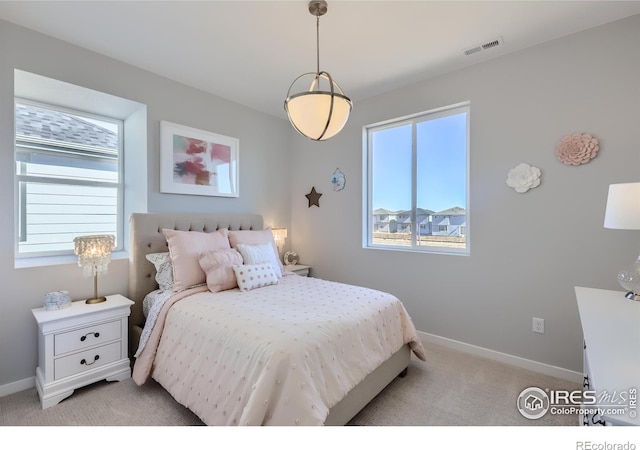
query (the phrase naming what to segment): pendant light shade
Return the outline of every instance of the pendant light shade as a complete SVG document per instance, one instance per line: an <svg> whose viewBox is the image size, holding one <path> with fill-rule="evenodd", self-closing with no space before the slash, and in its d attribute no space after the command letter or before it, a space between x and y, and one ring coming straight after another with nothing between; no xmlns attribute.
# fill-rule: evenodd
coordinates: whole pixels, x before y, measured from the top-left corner
<svg viewBox="0 0 640 450"><path fill-rule="evenodd" d="M285 110L292 125L301 134L313 140L319 141L328 139L340 132L346 123L352 108L352 103L329 73L319 70L319 17L328 11L326 1L310 1L309 6L310 13L316 16L317 26L317 71L303 74L294 80L290 87L284 104ZM298 88L303 89L297 93L291 94Z"/></svg>

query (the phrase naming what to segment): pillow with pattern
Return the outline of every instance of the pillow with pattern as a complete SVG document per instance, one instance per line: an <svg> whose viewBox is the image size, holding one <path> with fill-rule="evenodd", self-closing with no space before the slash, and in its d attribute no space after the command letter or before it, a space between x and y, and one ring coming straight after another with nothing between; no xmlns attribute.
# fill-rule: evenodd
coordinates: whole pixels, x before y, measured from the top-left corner
<svg viewBox="0 0 640 450"><path fill-rule="evenodd" d="M263 263L268 263L272 264L274 268L277 267L278 261L270 243L258 245L239 244L237 244L237 249L242 256L244 264L253 265ZM277 277L281 279L282 275L280 270L274 271Z"/></svg>
<svg viewBox="0 0 640 450"><path fill-rule="evenodd" d="M280 259L278 250L274 240L272 232L270 227L260 230L229 230L228 237L231 247L238 249L238 244L251 245L259 245L270 244L274 255L274 269L279 278L284 274L285 270ZM246 260L244 264L248 264Z"/></svg>
<svg viewBox="0 0 640 450"><path fill-rule="evenodd" d="M172 290L174 282L173 275L173 268L169 252L164 252L160 253L146 254L146 259L152 263L155 267L156 271L155 279L161 291Z"/></svg>
<svg viewBox="0 0 640 450"><path fill-rule="evenodd" d="M233 269L235 273L238 286L241 291L247 291L258 288L278 284L278 278L274 269L270 263L260 263L262 264L244 265L234 265Z"/></svg>

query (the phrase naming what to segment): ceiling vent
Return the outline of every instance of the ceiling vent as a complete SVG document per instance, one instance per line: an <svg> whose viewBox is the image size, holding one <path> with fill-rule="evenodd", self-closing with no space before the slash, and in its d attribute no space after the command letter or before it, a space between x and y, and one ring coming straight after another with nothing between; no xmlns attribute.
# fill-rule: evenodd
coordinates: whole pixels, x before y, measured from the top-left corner
<svg viewBox="0 0 640 450"><path fill-rule="evenodd" d="M464 54L467 56L494 48L504 44L502 37L497 38L478 45L463 50Z"/></svg>

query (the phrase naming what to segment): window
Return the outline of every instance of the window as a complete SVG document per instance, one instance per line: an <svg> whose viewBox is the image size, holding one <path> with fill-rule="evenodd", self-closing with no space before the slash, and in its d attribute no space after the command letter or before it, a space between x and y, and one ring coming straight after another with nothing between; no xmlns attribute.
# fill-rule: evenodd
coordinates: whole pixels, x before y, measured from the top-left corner
<svg viewBox="0 0 640 450"><path fill-rule="evenodd" d="M469 121L470 107L468 102L364 127L364 220L363 246L367 248L380 248L445 253L469 254L468 176L469 146Z"/></svg>
<svg viewBox="0 0 640 450"><path fill-rule="evenodd" d="M122 140L123 121L15 98L15 159L17 191L17 240L16 257L41 256L73 254L75 236L91 234L111 234L116 236L117 250L122 248L122 240L120 220L122 216Z"/></svg>

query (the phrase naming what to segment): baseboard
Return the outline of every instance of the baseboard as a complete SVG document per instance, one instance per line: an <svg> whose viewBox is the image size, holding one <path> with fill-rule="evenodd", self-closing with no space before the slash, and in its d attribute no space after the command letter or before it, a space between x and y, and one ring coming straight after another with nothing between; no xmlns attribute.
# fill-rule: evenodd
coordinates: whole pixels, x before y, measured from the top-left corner
<svg viewBox="0 0 640 450"><path fill-rule="evenodd" d="M418 334L423 341L435 343L478 356L484 357L490 359L540 373L574 382L582 383L584 374L563 368L519 357L470 344L427 333L418 331Z"/></svg>
<svg viewBox="0 0 640 450"><path fill-rule="evenodd" d="M0 385L0 397L3 397L35 387L35 377L31 377L26 379L21 380L11 383L3 385Z"/></svg>

